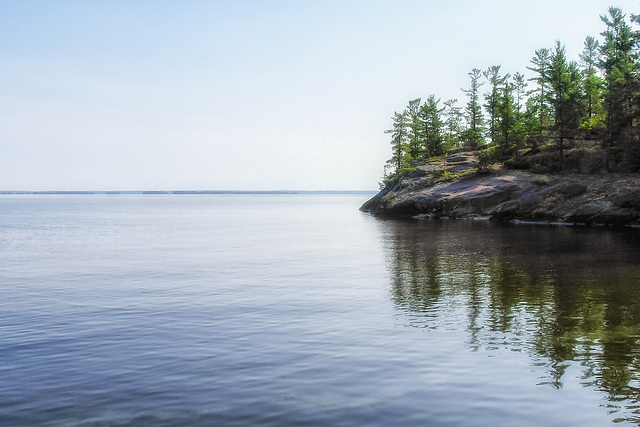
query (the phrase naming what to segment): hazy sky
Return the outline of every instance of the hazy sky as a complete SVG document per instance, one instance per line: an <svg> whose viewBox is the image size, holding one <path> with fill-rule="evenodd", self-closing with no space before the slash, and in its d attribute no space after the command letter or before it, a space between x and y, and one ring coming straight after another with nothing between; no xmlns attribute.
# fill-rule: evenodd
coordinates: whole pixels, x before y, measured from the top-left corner
<svg viewBox="0 0 640 427"><path fill-rule="evenodd" d="M552 46L556 38L566 45L568 58L577 59L587 35L598 36L605 28L599 17L613 4L627 13L640 13L639 1L553 0L520 1L366 0L217 1L105 0L0 0L0 190L305 189L376 190L383 164L391 156L389 137L382 132L390 127L392 112L402 110L410 99L435 95L467 102L460 88L468 86L468 70L499 64L504 72L525 72L535 49Z"/></svg>

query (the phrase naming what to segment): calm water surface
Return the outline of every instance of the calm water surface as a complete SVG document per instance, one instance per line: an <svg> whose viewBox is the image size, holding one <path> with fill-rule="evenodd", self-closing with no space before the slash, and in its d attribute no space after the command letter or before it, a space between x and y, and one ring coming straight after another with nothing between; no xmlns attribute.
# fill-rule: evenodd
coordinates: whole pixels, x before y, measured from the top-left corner
<svg viewBox="0 0 640 427"><path fill-rule="evenodd" d="M615 422L640 423L640 233L636 230L586 229L529 225L507 226L475 221L384 221L357 211L367 195L156 195L4 196L0 199L0 425L150 425L436 425L605 425Z"/></svg>

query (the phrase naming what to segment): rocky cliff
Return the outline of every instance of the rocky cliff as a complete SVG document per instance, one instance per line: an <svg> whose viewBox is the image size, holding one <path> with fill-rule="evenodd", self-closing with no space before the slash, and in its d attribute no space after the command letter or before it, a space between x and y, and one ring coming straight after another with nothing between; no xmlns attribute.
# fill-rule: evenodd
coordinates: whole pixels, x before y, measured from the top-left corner
<svg viewBox="0 0 640 427"><path fill-rule="evenodd" d="M478 159L473 151L463 151L450 154L441 160L417 166L416 171L391 183L360 208L377 216L429 218L485 218L498 221L536 221L578 224L640 225L640 178L639 174L581 173L543 174L520 170L508 170L502 167L483 173L477 171Z"/></svg>

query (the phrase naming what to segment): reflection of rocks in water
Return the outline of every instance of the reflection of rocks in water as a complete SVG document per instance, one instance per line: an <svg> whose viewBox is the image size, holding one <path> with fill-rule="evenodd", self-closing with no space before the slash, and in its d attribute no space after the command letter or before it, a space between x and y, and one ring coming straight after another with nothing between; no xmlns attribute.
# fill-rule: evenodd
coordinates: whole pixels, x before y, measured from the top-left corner
<svg viewBox="0 0 640 427"><path fill-rule="evenodd" d="M630 410L638 417L640 410L634 406L640 395L640 230L579 229L567 227L505 226L486 222L464 221L381 221L392 279L391 289L392 299L408 324L417 327L450 329L463 334L471 350L489 351L503 349L528 352L534 363L547 363L549 376L540 382L562 388L562 377L569 362L582 365L582 381L585 386L598 388L607 392L613 410L619 405Z"/></svg>

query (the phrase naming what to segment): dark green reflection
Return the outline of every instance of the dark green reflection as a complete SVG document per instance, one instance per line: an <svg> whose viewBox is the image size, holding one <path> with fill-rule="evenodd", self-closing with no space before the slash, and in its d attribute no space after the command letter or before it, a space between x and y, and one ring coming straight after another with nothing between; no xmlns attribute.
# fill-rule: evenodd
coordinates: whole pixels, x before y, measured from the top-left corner
<svg viewBox="0 0 640 427"><path fill-rule="evenodd" d="M470 349L504 349L529 352L533 363L548 365L548 377L540 383L562 388L563 375L569 361L578 361L583 368L582 384L607 392L612 411L620 411L620 420L640 421L640 231L633 229L583 229L559 226L522 225L508 226L478 221L380 221L392 279L392 298L397 308L406 314L409 325L430 328L441 327L440 319L453 309L464 312L462 327Z"/></svg>

